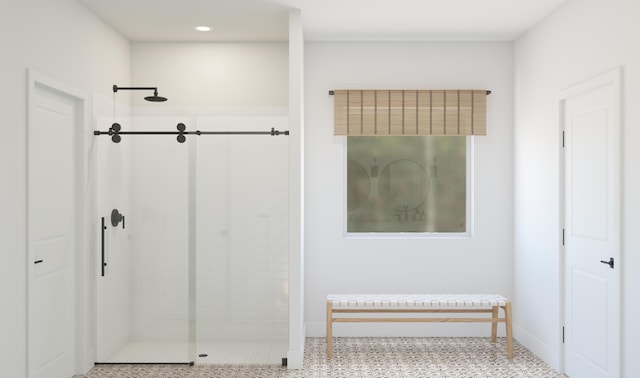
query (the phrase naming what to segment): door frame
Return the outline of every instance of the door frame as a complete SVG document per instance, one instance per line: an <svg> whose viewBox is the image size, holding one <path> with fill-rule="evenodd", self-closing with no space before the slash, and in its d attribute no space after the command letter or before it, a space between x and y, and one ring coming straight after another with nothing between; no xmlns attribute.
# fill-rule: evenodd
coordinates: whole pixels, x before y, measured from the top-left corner
<svg viewBox="0 0 640 378"><path fill-rule="evenodd" d="M559 140L559 217L560 221L559 260L559 276L560 323L558 329L560 337L559 360L560 373L566 373L566 356L564 338L564 327L566 323L565 307L567 302L566 293L566 281L567 277L566 266L566 256L564 246L565 212L566 201L565 196L566 182L564 137L565 123L565 103L567 99L605 85L613 85L614 91L613 105L614 109L613 120L617 158L614 163L617 169L614 173L618 188L615 201L619 210L617 215L618 231L616 238L617 247L620 252L616 263L620 264L622 257L621 201L622 197L621 172L621 131L622 71L622 67L615 67L596 76L564 89L560 91L558 99L559 111L559 128L558 132ZM621 289L618 293L618 331L620 346L622 341L622 317ZM621 268L618 272L619 288L622 281L622 271ZM618 371L621 371L621 358L617 359Z"/></svg>
<svg viewBox="0 0 640 378"><path fill-rule="evenodd" d="M88 250L85 228L85 211L88 198L85 189L87 164L85 156L85 128L88 118L88 96L81 91L32 69L27 69L27 112L26 116L27 130L32 128L35 117L35 100L36 92L43 89L70 99L73 103L75 115L74 134L74 180L75 194L74 229L74 260L75 264L74 271L75 310L74 369L76 373L82 373L92 363L91 346L86 334L90 315L86 305L91 294L87 288L91 275L87 274L88 253L82 253ZM34 277L33 251L29 242L29 196L25 201L25 233L27 276L27 309L26 339L27 343L26 368L28 378L32 373L31 368L32 352L30 342L30 331L32 314L30 310L33 306L32 284ZM29 188L29 140L27 131L25 139L26 160L25 173L26 188Z"/></svg>

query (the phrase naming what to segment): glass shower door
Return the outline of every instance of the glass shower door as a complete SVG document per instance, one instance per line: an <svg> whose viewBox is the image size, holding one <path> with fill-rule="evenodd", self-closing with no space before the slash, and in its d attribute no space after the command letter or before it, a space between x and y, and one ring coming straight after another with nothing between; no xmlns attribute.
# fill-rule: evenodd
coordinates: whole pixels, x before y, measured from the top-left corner
<svg viewBox="0 0 640 378"><path fill-rule="evenodd" d="M194 212L196 255L196 328L197 362L205 364L281 364L288 351L288 153L289 140L286 136L253 135L231 135L227 136L203 136L198 138L191 153L193 177L190 181L195 202ZM284 131L287 127L287 117L197 117L198 129L214 131L267 131L272 127Z"/></svg>
<svg viewBox="0 0 640 378"><path fill-rule="evenodd" d="M120 143L113 143L109 137L94 138L98 196L97 211L105 220L105 226L100 231L104 238L104 266L100 257L98 272L98 337L97 360L101 363L188 363L195 362L193 308L193 246L189 242L188 142L180 145L173 136L137 135L123 135ZM167 117L137 117L119 120L123 131L174 130L176 124L186 120ZM122 221L113 225L110 218L114 208L123 216ZM98 121L99 129L106 130L111 126L112 119Z"/></svg>

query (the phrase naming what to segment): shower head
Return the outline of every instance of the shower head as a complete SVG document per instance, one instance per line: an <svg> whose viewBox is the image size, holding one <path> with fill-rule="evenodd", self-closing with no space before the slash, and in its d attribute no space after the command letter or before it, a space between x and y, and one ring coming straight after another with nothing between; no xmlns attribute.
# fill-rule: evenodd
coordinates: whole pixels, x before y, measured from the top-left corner
<svg viewBox="0 0 640 378"><path fill-rule="evenodd" d="M167 101L167 98L160 96L158 96L158 94L157 90L154 90L154 95L145 97L144 99L151 102L162 102Z"/></svg>
<svg viewBox="0 0 640 378"><path fill-rule="evenodd" d="M117 85L113 85L113 92L115 93L119 91L117 90L152 90L154 91L154 95L145 97L145 100L153 102L162 102L167 101L167 98L158 95L157 87L118 87Z"/></svg>

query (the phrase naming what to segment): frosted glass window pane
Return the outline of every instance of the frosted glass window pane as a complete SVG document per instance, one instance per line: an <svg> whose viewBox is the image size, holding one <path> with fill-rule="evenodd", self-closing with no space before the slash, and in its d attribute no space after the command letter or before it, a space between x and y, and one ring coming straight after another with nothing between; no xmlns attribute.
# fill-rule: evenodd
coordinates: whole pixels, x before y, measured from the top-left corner
<svg viewBox="0 0 640 378"><path fill-rule="evenodd" d="M466 137L446 136L437 136L411 137L403 136L365 137L347 137L347 232L353 233L364 232L376 232L457 233L466 232L466 142Z"/></svg>

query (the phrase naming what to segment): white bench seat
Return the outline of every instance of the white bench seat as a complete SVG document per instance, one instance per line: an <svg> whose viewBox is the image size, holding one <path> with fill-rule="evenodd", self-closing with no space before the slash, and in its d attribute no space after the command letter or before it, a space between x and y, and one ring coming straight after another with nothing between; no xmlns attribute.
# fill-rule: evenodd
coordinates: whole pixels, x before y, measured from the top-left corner
<svg viewBox="0 0 640 378"><path fill-rule="evenodd" d="M511 302L501 295L491 294L329 294L327 298L327 356L331 359L333 351L332 343L333 323L338 322L488 322L492 323L491 332L492 341L496 342L497 328L497 322L505 323L507 342L507 358L513 358ZM448 314L448 316L429 317L422 315L418 317L388 317L373 317L369 314ZM450 314L467 314L470 313L490 313L492 316L476 317L458 317ZM339 314L368 314L363 317L340 317ZM498 317L500 307L503 311L504 317Z"/></svg>

